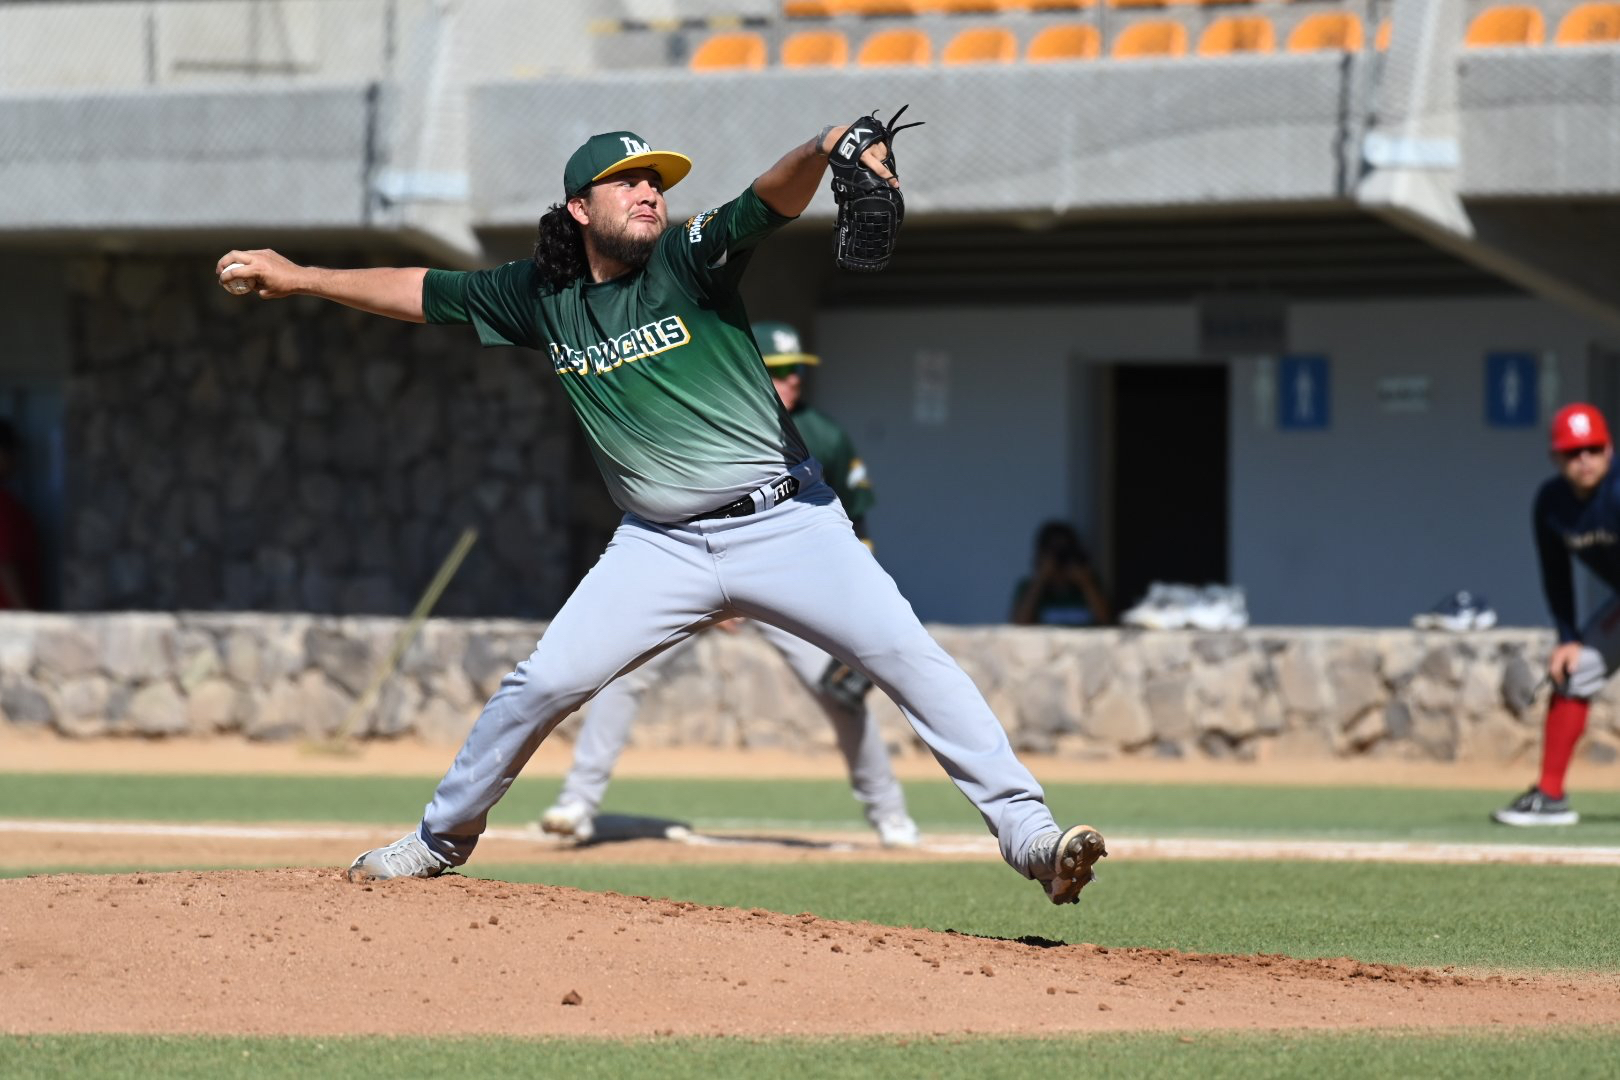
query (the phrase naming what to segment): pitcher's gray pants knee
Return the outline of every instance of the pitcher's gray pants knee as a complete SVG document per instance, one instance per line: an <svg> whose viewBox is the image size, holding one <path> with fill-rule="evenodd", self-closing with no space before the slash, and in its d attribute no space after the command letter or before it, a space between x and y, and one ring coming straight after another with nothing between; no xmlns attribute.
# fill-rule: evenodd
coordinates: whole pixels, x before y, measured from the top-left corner
<svg viewBox="0 0 1620 1080"><path fill-rule="evenodd" d="M819 482L786 503L750 516L661 526L627 514L603 555L554 618L531 657L509 674L480 716L426 809L420 835L453 865L467 861L486 826L488 810L503 796L540 743L558 723L614 679L714 622L737 615L779 627L860 669L899 706L951 779L980 812L1010 866L1031 877L1025 856L1034 837L1057 829L1038 783L1013 753L1005 733L972 681L927 633L893 582L857 538L831 490Z"/></svg>
<svg viewBox="0 0 1620 1080"><path fill-rule="evenodd" d="M906 812L903 790L895 777L881 731L864 706L853 712L821 690L820 679L832 658L816 646L767 623L756 623L753 628L778 651L819 705L834 730L838 748L844 758L856 799L863 805L870 823ZM643 698L673 658L692 646L693 638L662 653L631 673L613 681L591 700L576 739L572 765L562 787L558 802L582 803L593 815L599 810L618 758L627 742Z"/></svg>

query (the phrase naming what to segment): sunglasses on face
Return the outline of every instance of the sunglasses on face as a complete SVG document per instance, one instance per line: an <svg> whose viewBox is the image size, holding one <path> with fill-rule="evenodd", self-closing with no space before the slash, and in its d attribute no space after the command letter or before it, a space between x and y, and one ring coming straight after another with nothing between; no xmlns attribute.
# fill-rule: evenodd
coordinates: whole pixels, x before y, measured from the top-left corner
<svg viewBox="0 0 1620 1080"><path fill-rule="evenodd" d="M809 365L801 364L788 365L771 367L770 372L773 379L784 380L795 374L802 378L808 373Z"/></svg>
<svg viewBox="0 0 1620 1080"><path fill-rule="evenodd" d="M1567 462L1577 460L1585 456L1601 456L1606 448L1602 446L1586 446L1560 451L1560 457Z"/></svg>

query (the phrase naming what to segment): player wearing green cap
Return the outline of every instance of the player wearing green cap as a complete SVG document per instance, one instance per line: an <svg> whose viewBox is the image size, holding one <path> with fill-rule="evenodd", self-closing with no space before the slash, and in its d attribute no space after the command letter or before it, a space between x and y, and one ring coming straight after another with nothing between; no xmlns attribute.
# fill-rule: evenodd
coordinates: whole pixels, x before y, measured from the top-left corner
<svg viewBox="0 0 1620 1080"><path fill-rule="evenodd" d="M809 206L833 155L858 156L878 176L898 184L884 162L888 150L865 129L830 126L784 155L734 199L669 228L665 193L691 166L684 156L656 149L629 131L593 136L572 155L564 171L564 198L542 218L534 258L472 273L400 268L337 270L300 266L271 251L230 251L215 266L222 285L252 280L261 299L307 293L401 320L472 325L482 344L533 348L548 359L585 432L604 480L625 517L600 559L557 613L529 659L517 665L488 702L414 830L390 845L362 853L348 870L351 880L435 876L468 860L486 827L489 813L554 726L615 679L706 628L742 615L804 638L872 679L896 704L999 841L1003 858L1058 903L1075 902L1106 851L1101 834L1088 826L1058 829L1035 779L1013 753L1005 732L968 676L929 634L861 541L769 379L737 289L754 247ZM939 498L953 497L948 477L941 477Z"/></svg>
<svg viewBox="0 0 1620 1080"><path fill-rule="evenodd" d="M845 761L852 787L883 847L912 848L919 843L919 830L907 811L903 790L895 777L881 731L864 704L870 683L816 646L767 622L756 622L755 629L780 654L813 697L834 730L837 746ZM597 837L596 819L618 757L628 741L644 694L669 673L670 663L696 643L694 636L611 683L592 700L576 737L572 764L556 801L539 818L540 830L583 843ZM777 392L858 533L864 537L864 517L874 502L871 484L847 434L830 418L804 403L802 372L820 361L802 351L797 333L785 322L760 322L753 325L753 334Z"/></svg>

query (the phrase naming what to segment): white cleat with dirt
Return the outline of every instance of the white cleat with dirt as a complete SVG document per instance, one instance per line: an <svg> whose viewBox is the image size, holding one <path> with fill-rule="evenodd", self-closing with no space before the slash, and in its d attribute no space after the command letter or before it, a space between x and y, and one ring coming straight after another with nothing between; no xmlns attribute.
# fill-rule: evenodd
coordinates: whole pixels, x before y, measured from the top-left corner
<svg viewBox="0 0 1620 1080"><path fill-rule="evenodd" d="M1097 877L1093 864L1107 855L1106 845L1100 833L1090 826L1080 825L1069 829L1058 838L1049 856L1043 851L1037 853L1041 857L1035 864L1035 875L1041 882L1051 902L1055 904L1078 903L1081 891ZM1050 843L1051 834L1047 834L1035 844Z"/></svg>
<svg viewBox="0 0 1620 1080"><path fill-rule="evenodd" d="M429 878L438 876L450 868L450 864L435 854L415 831L390 844L365 852L356 859L346 872L348 880L355 883L404 877Z"/></svg>

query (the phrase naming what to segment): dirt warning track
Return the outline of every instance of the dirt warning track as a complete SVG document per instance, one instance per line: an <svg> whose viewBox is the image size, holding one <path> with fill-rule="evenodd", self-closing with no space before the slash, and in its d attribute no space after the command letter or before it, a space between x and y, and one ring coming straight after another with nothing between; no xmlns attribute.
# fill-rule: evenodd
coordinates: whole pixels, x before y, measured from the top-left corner
<svg viewBox="0 0 1620 1080"><path fill-rule="evenodd" d="M1148 1029L1436 1027L1613 1023L1620 1014L1620 983L1608 976L1466 976L1336 960L1191 955L1168 951L1010 941L466 878L351 885L330 869L45 876L0 882L0 994L8 1003L0 1029L11 1033L102 1032L292 1034L555 1034L617 1036L672 1034L1045 1033Z"/></svg>

